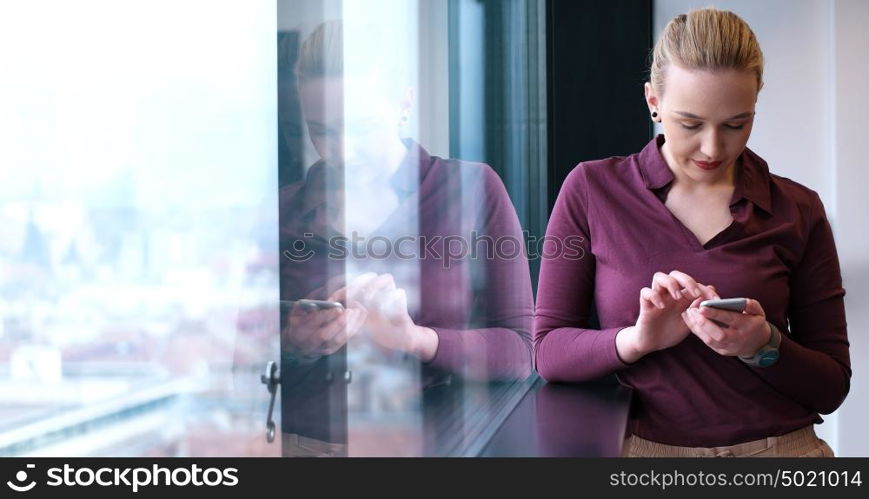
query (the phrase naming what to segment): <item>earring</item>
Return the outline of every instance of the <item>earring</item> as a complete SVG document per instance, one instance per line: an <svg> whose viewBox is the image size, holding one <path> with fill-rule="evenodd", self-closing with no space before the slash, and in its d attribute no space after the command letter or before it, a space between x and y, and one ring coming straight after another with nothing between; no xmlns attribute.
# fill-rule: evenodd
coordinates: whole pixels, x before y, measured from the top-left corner
<svg viewBox="0 0 869 499"><path fill-rule="evenodd" d="M399 118L398 125L398 132L401 137L405 137L409 135L409 130L408 132L409 124L409 110L403 110Z"/></svg>
<svg viewBox="0 0 869 499"><path fill-rule="evenodd" d="M656 111L653 111L651 114L652 118L657 118L658 114Z"/></svg>

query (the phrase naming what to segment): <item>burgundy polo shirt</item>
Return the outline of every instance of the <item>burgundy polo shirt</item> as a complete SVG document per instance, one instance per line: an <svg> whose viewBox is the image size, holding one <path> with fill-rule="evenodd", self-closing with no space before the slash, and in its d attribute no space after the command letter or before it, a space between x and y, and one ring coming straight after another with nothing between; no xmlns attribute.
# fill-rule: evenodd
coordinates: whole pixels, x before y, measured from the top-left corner
<svg viewBox="0 0 869 499"><path fill-rule="evenodd" d="M540 375L549 381L584 381L614 373L635 391L629 432L650 440L680 446L721 446L778 435L821 421L819 414L833 412L848 393L851 374L840 268L831 228L817 193L793 181L770 173L766 162L747 148L739 158L735 189L730 204L733 223L703 245L663 204L674 178L660 151L665 137L657 136L639 154L581 163L570 173L563 184L547 229L548 238L582 237L581 256L543 255L534 322L535 362ZM778 363L766 368L748 366L737 358L718 355L693 334L674 347L647 355L632 365L624 364L617 355L615 338L619 330L637 323L640 289L650 285L655 272L683 271L699 282L714 285L721 297L749 297L760 301L768 319L784 333ZM593 308L599 320L599 329L591 329Z"/></svg>

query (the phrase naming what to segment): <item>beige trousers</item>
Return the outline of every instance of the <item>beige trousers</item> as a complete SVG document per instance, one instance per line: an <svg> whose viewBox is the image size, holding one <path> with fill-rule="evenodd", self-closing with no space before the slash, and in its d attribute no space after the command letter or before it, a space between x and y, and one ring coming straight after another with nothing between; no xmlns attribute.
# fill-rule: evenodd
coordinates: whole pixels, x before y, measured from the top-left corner
<svg viewBox="0 0 869 499"><path fill-rule="evenodd" d="M812 426L807 427L776 437L770 437L729 446L707 448L703 447L682 447L663 444L651 441L632 435L625 440L621 457L834 457L833 451L825 441L817 437Z"/></svg>
<svg viewBox="0 0 869 499"><path fill-rule="evenodd" d="M311 438L296 434L286 433L282 433L282 453L284 457L347 457L347 445L345 444L327 442Z"/></svg>

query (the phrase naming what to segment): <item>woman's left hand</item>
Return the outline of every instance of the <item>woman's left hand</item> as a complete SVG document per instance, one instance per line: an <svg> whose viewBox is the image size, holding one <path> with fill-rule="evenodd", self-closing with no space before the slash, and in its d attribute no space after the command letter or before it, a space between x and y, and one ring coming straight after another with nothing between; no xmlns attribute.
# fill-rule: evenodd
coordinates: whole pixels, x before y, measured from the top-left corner
<svg viewBox="0 0 869 499"><path fill-rule="evenodd" d="M697 298L682 315L684 321L691 331L713 350L721 355L749 357L754 355L761 347L769 342L771 333L770 327L765 318L765 313L759 302L753 299L748 299L745 310L741 312L731 311L699 306L701 299Z"/></svg>

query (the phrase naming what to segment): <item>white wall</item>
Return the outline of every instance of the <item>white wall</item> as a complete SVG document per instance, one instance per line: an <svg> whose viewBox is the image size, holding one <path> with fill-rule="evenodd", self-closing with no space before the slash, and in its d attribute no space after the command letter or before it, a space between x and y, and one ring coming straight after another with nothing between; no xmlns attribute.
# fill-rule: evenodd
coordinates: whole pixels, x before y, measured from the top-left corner
<svg viewBox="0 0 869 499"><path fill-rule="evenodd" d="M862 375L862 367L869 356L869 344L862 333L869 322L869 233L866 229L869 201L863 190L869 179L869 174L862 162L869 157L869 142L865 138L869 124L869 32L864 27L869 18L869 2L858 0L722 0L714 3L715 8L731 10L747 21L757 35L766 59L764 88L759 95L756 123L748 146L767 160L773 173L788 177L817 191L823 200L833 225L843 271L853 373L851 393L840 411L825 417L826 423L817 428L819 433L842 456L869 456L869 431L863 429L860 421L869 406L869 387ZM655 0L654 20L656 37L671 18L690 9L709 6L708 0Z"/></svg>
<svg viewBox="0 0 869 499"><path fill-rule="evenodd" d="M869 343L865 334L869 320L869 235L867 224L869 217L869 198L864 190L869 183L869 171L866 167L869 150L867 135L869 128L869 35L865 25L869 17L869 3L864 0L836 0L833 21L835 37L835 84L834 143L835 167L833 171L835 192L833 200L836 212L835 226L844 279L853 372L851 394L839 412L840 439L839 444L842 455L857 456L869 456L869 431L862 425L869 410L869 383L866 378L866 366L869 359Z"/></svg>

